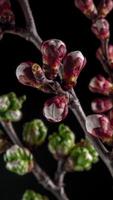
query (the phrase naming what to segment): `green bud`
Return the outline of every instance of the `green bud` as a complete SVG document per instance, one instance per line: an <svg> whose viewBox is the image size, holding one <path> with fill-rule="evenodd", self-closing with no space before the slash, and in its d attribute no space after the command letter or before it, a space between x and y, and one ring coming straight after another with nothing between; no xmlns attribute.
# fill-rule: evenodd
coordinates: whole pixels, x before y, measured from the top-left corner
<svg viewBox="0 0 113 200"><path fill-rule="evenodd" d="M10 171L18 174L19 175L23 175L27 173L31 172L31 171L33 168L33 163L34 165L33 158L33 157L29 150L25 148L22 148L17 145L13 145L10 149L7 150L5 156L4 154L4 159L6 163L6 168Z"/></svg>
<svg viewBox="0 0 113 200"><path fill-rule="evenodd" d="M70 154L65 165L66 170L69 171L80 171L87 170L91 169L93 163L97 162L98 160L98 154L92 145L86 140L81 140L81 142L75 145L71 151L70 150Z"/></svg>
<svg viewBox="0 0 113 200"><path fill-rule="evenodd" d="M48 200L48 198L47 197L42 195L38 193L33 192L35 191L30 190L26 190L22 198L22 200Z"/></svg>
<svg viewBox="0 0 113 200"><path fill-rule="evenodd" d="M15 122L20 120L22 116L22 112L19 110L10 110L6 112L2 115L2 118L3 120Z"/></svg>
<svg viewBox="0 0 113 200"><path fill-rule="evenodd" d="M32 120L31 122L25 123L23 131L23 140L27 143L31 145L36 145L36 146L40 145L45 141L47 134L47 129L45 125L42 120L36 119Z"/></svg>
<svg viewBox="0 0 113 200"><path fill-rule="evenodd" d="M21 97L18 98L14 92L12 92L8 94L8 97L10 101L10 110L20 110L21 109L23 104L26 99L26 96L25 95Z"/></svg>
<svg viewBox="0 0 113 200"><path fill-rule="evenodd" d="M75 141L75 136L73 132L71 131L69 127L64 125L65 124L61 124L59 127L59 132L57 133L55 133L50 136L49 137L49 141L48 146L49 150L53 155L55 159L63 158L64 157L68 155L70 150L73 148Z"/></svg>
<svg viewBox="0 0 113 200"><path fill-rule="evenodd" d="M7 95L2 95L4 96L0 96L0 112L4 112L9 108L10 104L10 103L9 99Z"/></svg>

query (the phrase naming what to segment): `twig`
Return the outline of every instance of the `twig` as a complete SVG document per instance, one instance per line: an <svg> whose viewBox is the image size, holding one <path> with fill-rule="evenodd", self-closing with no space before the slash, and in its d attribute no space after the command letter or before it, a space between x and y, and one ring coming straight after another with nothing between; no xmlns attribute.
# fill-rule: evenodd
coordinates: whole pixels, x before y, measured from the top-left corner
<svg viewBox="0 0 113 200"><path fill-rule="evenodd" d="M37 180L43 187L49 191L59 200L69 200L65 193L63 187L62 190L64 192L61 192L61 190L50 178L44 170L42 170L42 168L38 165L36 161L34 161L34 167L32 171L33 174ZM13 127L11 122L8 122L0 121L1 124L4 129L9 137L12 141L13 143L18 145L23 148L23 145L17 135Z"/></svg>
<svg viewBox="0 0 113 200"><path fill-rule="evenodd" d="M87 132L85 125L86 120L86 116L80 104L79 100L76 95L76 94L73 89L70 93L72 94L73 98L70 104L70 109L71 109L73 113L76 117L84 132L86 137L93 145L99 154L100 157L105 164L109 170L111 174L112 178L113 176L113 171L112 162L109 157L109 153L108 151L99 139L96 138L96 139Z"/></svg>
<svg viewBox="0 0 113 200"><path fill-rule="evenodd" d="M19 4L23 12L25 18L26 24L26 34L29 36L28 39L31 43L32 42L40 51L40 45L41 47L42 40L39 35L37 31L37 30L34 19L32 13L28 0L17 0L17 1ZM22 36L18 31L17 35L20 35L22 38ZM14 33L13 31L12 33Z"/></svg>

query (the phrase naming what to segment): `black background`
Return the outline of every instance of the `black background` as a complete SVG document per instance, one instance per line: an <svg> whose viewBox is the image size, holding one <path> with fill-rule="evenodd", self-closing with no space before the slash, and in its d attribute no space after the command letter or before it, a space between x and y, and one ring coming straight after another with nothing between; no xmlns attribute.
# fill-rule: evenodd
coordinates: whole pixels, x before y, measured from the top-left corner
<svg viewBox="0 0 113 200"><path fill-rule="evenodd" d="M94 94L91 94L88 89L88 84L91 78L98 73L104 73L100 64L95 57L95 51L99 46L99 42L91 32L90 29L91 22L75 8L73 0L46 0L29 0L34 16L38 31L43 40L46 40L52 38L57 38L62 40L66 43L68 51L80 50L86 57L88 61L86 67L81 74L78 80L78 83L75 90L79 98L84 110L87 115L91 113L90 104L92 99L98 95ZM22 129L24 122L29 121L35 118L42 118L48 127L48 134L50 134L54 131L57 130L58 124L51 124L46 121L42 114L42 110L45 100L52 96L40 92L35 89L21 85L17 80L15 74L15 69L21 62L31 60L40 64L41 64L41 54L32 44L16 36L6 34L0 42L0 95L13 91L19 95L26 94L27 96L27 100L23 107L23 119L19 122L14 124L20 138L22 138ZM109 199L113 192L113 183L110 175L104 164L101 161L93 166L91 171L87 172L67 174L65 178L66 187L66 191L71 200L82 200L83 198L89 200L92 198L101 199ZM54 200L54 197L52 196L40 186L32 175L33 174L26 175L22 177L8 172L5 168L5 166L2 155L0 158L0 200L20 200L25 189L32 189L43 194L50 196L50 199ZM56 168L56 162L49 153L46 146L44 145L35 152L35 156L40 164L50 175L52 177ZM83 136L83 132L72 113L70 112L67 118L62 122L68 124L75 133L78 140ZM17 24L24 26L24 20L20 9L16 3L16 0L11 0L16 17ZM113 12L107 17L111 26L111 42L112 44L113 26ZM94 1L97 3L101 1Z"/></svg>

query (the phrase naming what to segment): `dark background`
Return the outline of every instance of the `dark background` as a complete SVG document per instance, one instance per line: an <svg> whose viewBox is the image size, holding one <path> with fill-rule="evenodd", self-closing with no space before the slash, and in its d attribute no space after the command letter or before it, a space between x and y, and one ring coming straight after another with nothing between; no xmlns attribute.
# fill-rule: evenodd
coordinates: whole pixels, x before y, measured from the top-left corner
<svg viewBox="0 0 113 200"><path fill-rule="evenodd" d="M68 51L80 50L86 57L88 61L86 67L81 74L78 80L78 83L76 87L76 92L87 115L91 113L90 104L91 101L97 94L91 94L88 89L88 84L91 78L98 73L104 73L100 64L95 57L95 51L99 46L99 42L91 32L90 29L91 22L74 7L73 0L59 0L55 1L51 0L30 0L31 7L34 15L38 31L43 40L46 40L52 38L57 38L62 40L66 43ZM26 94L27 96L27 100L23 107L23 119L19 122L14 124L20 138L22 138L22 129L24 122L29 121L35 118L42 118L48 127L48 134L51 134L52 132L57 130L58 124L51 124L46 121L42 114L42 110L45 100L51 96L32 88L21 85L17 80L15 74L16 68L21 62L31 60L40 64L41 64L41 55L32 44L16 36L9 35L5 35L3 40L0 41L0 95L13 91L19 95ZM66 188L67 193L71 200L79 199L80 200L84 199L90 200L91 198L102 199L109 199L113 192L113 181L105 165L101 161L93 166L91 171L87 172L67 174L65 178ZM32 175L33 174L26 175L22 177L8 172L5 168L5 166L2 155L0 158L0 200L20 200L25 189L32 189L43 194L47 194L51 200L55 198L52 196L40 186ZM56 162L49 153L46 146L44 145L35 152L36 158L40 164L50 175L52 177L56 168ZM67 118L63 122L69 125L71 129L75 132L77 139L83 136L83 132L72 113L70 112ZM24 26L24 21L20 9L16 3L16 0L12 0L13 9L15 10L17 24ZM112 44L113 26L113 12L107 17L110 22L111 28L111 42ZM97 3L101 1L94 1Z"/></svg>

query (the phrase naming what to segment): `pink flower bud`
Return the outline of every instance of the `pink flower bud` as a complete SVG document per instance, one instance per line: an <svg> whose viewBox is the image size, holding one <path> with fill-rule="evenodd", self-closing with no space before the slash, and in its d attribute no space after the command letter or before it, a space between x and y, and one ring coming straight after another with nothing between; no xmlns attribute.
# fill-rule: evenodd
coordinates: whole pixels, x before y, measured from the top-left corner
<svg viewBox="0 0 113 200"><path fill-rule="evenodd" d="M113 8L113 1L111 0L103 0L105 1L102 0L100 3L100 4L98 8L98 15L99 17L103 17L103 18L107 16L107 13L108 15Z"/></svg>
<svg viewBox="0 0 113 200"><path fill-rule="evenodd" d="M67 96L63 95L61 96L56 96L46 101L44 105L43 111L44 115L47 119L48 121L55 122L59 122L61 121L67 116L68 112L68 106L69 98L68 100Z"/></svg>
<svg viewBox="0 0 113 200"><path fill-rule="evenodd" d="M113 68L113 45L109 45L108 48L108 56L109 66L112 70ZM102 48L100 47L97 49L96 56L99 61L103 60L104 62L104 56L102 50Z"/></svg>
<svg viewBox="0 0 113 200"><path fill-rule="evenodd" d="M95 34L98 39L103 40L104 40L110 37L109 24L107 20L102 18L101 19L97 19L96 22L93 23L91 29L94 34Z"/></svg>
<svg viewBox="0 0 113 200"><path fill-rule="evenodd" d="M89 87L90 91L94 92L95 93L99 93L104 95L108 95L113 92L113 84L102 76L103 75L99 75L91 79L90 84L89 82Z"/></svg>
<svg viewBox="0 0 113 200"><path fill-rule="evenodd" d="M13 12L12 11L10 1L6 0L0 0L0 25L1 25L3 30L8 29L6 28L10 28L15 25L15 17Z"/></svg>
<svg viewBox="0 0 113 200"><path fill-rule="evenodd" d="M92 16L96 16L97 14L97 10L94 4L93 0L84 0L86 1L82 0L75 0L74 2L76 7L84 14L88 17Z"/></svg>
<svg viewBox="0 0 113 200"><path fill-rule="evenodd" d="M91 104L91 107L94 112L97 113L101 113L105 112L109 110L113 107L113 103L111 99L106 98L100 99L99 98L95 99Z"/></svg>
<svg viewBox="0 0 113 200"><path fill-rule="evenodd" d="M88 133L94 136L103 140L104 141L108 140L113 137L113 131L111 127L110 121L109 120L106 116L102 115L95 114L93 115L89 115L86 119L86 129Z"/></svg>
<svg viewBox="0 0 113 200"><path fill-rule="evenodd" d="M38 64L30 62L24 62L22 63L18 66L16 70L16 74L18 81L24 85L30 86L38 89L46 93L50 93L51 91L50 92L51 88L48 85L46 81L46 79L43 72L41 68Z"/></svg>
<svg viewBox="0 0 113 200"><path fill-rule="evenodd" d="M84 67L86 63L86 59L80 51L76 51L69 53L65 58L63 64L63 70L62 74L63 80L63 87L67 90L75 86L77 79L81 71Z"/></svg>
<svg viewBox="0 0 113 200"><path fill-rule="evenodd" d="M66 51L66 46L61 40L55 39L49 39L51 40L44 41L42 44L41 48L43 63L43 67L46 75L48 79L53 79L57 76L59 69L62 60L66 54L67 50Z"/></svg>

